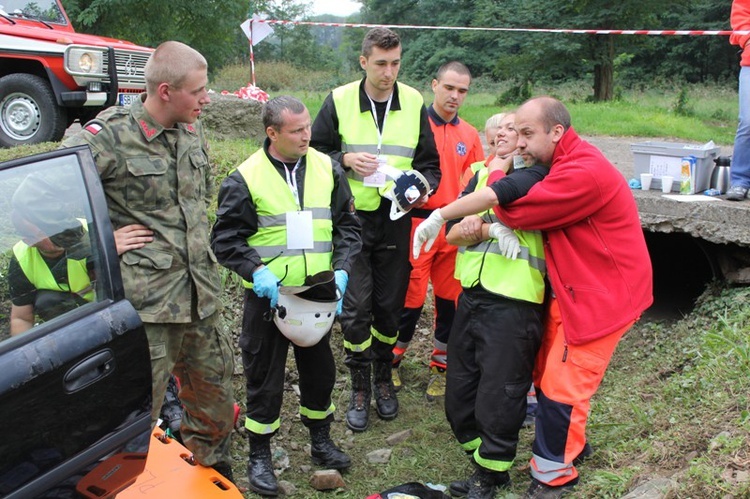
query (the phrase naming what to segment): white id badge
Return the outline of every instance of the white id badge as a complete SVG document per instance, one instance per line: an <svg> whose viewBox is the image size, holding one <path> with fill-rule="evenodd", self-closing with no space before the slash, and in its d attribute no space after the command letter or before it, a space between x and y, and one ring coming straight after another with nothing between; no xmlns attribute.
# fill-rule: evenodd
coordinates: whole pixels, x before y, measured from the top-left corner
<svg viewBox="0 0 750 499"><path fill-rule="evenodd" d="M378 167L377 171L371 175L364 177L363 181L363 185L367 187L384 187L386 184L386 175L381 169L382 166L387 166L387 158L381 155L377 157Z"/></svg>
<svg viewBox="0 0 750 499"><path fill-rule="evenodd" d="M513 157L513 166L515 170L524 168L527 166L526 165L522 156L518 155L517 155Z"/></svg>
<svg viewBox="0 0 750 499"><path fill-rule="evenodd" d="M313 220L311 211L295 211L286 213L287 241L287 249L313 249Z"/></svg>

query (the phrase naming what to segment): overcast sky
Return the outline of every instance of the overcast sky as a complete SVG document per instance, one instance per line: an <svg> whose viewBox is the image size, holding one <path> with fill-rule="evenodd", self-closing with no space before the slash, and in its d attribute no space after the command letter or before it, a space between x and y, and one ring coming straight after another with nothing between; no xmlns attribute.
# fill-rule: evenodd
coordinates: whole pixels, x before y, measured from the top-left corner
<svg viewBox="0 0 750 499"><path fill-rule="evenodd" d="M313 15L326 14L332 14L340 16L347 16L361 9L361 4L352 0L315 0L312 2L313 6Z"/></svg>

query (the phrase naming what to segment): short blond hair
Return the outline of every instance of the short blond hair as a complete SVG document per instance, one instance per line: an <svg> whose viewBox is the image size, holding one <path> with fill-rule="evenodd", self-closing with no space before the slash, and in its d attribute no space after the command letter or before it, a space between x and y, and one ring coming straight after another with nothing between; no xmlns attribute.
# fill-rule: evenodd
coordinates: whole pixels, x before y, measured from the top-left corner
<svg viewBox="0 0 750 499"><path fill-rule="evenodd" d="M498 113L491 116L486 121L484 130L486 131L492 128L499 128L501 122L509 113Z"/></svg>
<svg viewBox="0 0 750 499"><path fill-rule="evenodd" d="M168 41L159 45L152 54L146 64L144 71L147 93L154 95L162 82L174 87L179 88L192 70L207 70L207 61L198 51L183 43L176 41Z"/></svg>

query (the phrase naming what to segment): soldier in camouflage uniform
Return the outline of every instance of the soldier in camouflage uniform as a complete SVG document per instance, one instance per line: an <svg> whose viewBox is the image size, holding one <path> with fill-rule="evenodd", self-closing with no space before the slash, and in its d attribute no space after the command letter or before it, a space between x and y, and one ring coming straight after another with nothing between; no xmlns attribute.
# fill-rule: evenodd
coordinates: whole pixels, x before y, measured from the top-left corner
<svg viewBox="0 0 750 499"><path fill-rule="evenodd" d="M215 257L209 246L209 227L206 209L212 196L212 176L207 156L208 146L198 119L202 107L210 101L206 90L208 65L201 54L180 42L165 42L156 49L145 67L147 92L128 108L112 107L102 112L76 135L62 143L67 147L86 143L92 150L107 198L110 216L115 229L129 227L117 244L128 249L121 254L121 267L126 295L144 322L150 345L153 376L153 401L163 401L171 371L181 380L180 398L185 406L181 432L184 443L201 465L213 467L231 479L229 446L234 414L231 382L234 366L230 338L218 328L220 309L220 281ZM155 403L151 417L156 420L160 407Z"/></svg>

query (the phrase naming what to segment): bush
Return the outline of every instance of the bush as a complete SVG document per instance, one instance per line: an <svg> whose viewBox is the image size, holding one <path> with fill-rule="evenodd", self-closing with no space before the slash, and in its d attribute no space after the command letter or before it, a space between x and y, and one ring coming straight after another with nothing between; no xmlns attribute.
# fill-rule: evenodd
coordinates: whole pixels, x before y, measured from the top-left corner
<svg viewBox="0 0 750 499"><path fill-rule="evenodd" d="M688 88L683 86L678 93L670 109L676 114L682 116L693 116L695 113L693 107L689 104Z"/></svg>
<svg viewBox="0 0 750 499"><path fill-rule="evenodd" d="M510 104L516 105L520 104L532 97L532 86L530 81L526 80L502 93L497 99L495 105L502 106Z"/></svg>

